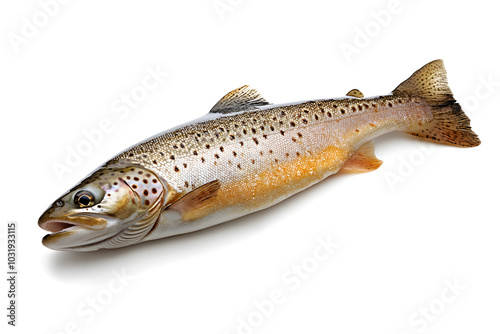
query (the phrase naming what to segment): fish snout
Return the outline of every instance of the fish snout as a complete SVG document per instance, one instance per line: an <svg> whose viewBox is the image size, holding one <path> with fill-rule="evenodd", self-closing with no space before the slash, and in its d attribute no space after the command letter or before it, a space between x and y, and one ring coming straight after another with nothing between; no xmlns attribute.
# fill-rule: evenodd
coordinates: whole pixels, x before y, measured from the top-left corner
<svg viewBox="0 0 500 334"><path fill-rule="evenodd" d="M47 209L40 217L38 221L39 227L52 233L61 231L71 227L81 227L96 230L103 229L107 224L106 219L92 215L89 215L83 212L65 212L65 211L62 205L58 205L60 201L57 201Z"/></svg>

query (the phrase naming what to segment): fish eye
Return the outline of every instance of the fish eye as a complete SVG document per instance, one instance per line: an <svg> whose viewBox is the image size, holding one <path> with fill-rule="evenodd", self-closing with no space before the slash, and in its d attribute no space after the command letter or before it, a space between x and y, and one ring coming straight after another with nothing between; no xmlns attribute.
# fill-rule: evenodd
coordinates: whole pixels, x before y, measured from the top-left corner
<svg viewBox="0 0 500 334"><path fill-rule="evenodd" d="M75 204L82 208L92 206L95 204L95 199L94 195L90 192L86 190L83 190L79 191L75 194L74 199Z"/></svg>

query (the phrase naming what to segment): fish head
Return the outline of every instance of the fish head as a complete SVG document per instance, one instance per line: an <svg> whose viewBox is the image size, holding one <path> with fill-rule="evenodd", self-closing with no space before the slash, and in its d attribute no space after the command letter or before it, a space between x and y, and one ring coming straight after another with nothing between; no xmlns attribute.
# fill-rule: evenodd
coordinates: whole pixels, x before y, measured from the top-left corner
<svg viewBox="0 0 500 334"><path fill-rule="evenodd" d="M102 167L56 200L40 217L38 223L41 228L51 232L43 238L42 242L46 247L56 250L91 251L103 248L119 248L140 242L153 228L161 213L167 187L155 173L141 166L119 163Z"/></svg>

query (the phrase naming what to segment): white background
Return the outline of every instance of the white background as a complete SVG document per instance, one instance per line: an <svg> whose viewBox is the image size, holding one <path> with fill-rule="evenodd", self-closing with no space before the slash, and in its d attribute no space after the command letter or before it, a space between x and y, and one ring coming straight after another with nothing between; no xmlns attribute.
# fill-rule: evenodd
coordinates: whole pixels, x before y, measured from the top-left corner
<svg viewBox="0 0 500 334"><path fill-rule="evenodd" d="M18 225L18 328L6 326L7 284L1 279L2 332L43 333L385 333L495 333L499 331L500 295L498 195L499 54L497 12L488 1L401 1L396 6L387 1L304 1L224 0L214 3L230 6L218 13L212 1L68 1L44 23L39 1L4 1L0 6L1 37L0 86L2 177L1 199L2 247L5 253L6 223L14 220ZM205 114L224 94L246 83L258 89L268 101L278 103L341 96L354 87L368 96L388 93L421 66L437 58L444 59L454 96L461 102L482 142L480 147L465 149L442 145L423 145L416 138L396 133L376 139L377 156L385 163L374 173L336 175L272 208L208 230L121 249L81 254L51 251L40 244L44 233L37 225L37 219L50 203L100 164L128 146L168 128ZM115 102L141 84L149 66L169 73L123 120L112 108ZM98 129L102 119L111 119L112 127L80 162L59 178L53 168L55 163L65 164L68 152L87 140L83 132ZM340 247L317 263L312 257L320 239L337 241ZM268 305L264 316L254 304L269 298L275 289L284 294L280 304ZM37 31L16 46L12 36L22 36L26 23L39 19ZM308 277L300 278L289 271L293 265L306 266ZM133 278L124 284L114 280L115 273L123 271ZM347 58L340 47L348 44L358 49ZM447 289L447 281L461 286L456 294ZM95 298L97 311L89 304Z"/></svg>

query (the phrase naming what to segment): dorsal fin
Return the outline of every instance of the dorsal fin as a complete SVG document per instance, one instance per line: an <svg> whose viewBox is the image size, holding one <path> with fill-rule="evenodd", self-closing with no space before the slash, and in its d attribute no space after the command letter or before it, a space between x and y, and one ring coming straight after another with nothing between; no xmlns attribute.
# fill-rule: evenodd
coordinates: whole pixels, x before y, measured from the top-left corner
<svg viewBox="0 0 500 334"><path fill-rule="evenodd" d="M256 90L246 85L227 93L220 101L218 101L210 111L210 113L228 113L248 109L252 107L268 105L270 103L264 99L257 90Z"/></svg>
<svg viewBox="0 0 500 334"><path fill-rule="evenodd" d="M353 97L360 98L364 97L364 94L360 91L357 89L353 89L351 90L345 95Z"/></svg>

